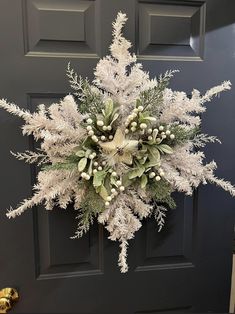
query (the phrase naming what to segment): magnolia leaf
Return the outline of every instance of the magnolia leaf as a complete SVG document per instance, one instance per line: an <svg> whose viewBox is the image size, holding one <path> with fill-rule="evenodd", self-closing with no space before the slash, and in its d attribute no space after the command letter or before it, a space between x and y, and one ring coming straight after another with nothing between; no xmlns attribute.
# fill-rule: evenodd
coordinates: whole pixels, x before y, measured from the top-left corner
<svg viewBox="0 0 235 314"><path fill-rule="evenodd" d="M81 172L84 170L87 164L87 157L86 159L85 157L81 159L78 164L78 171Z"/></svg>
<svg viewBox="0 0 235 314"><path fill-rule="evenodd" d="M145 170L145 167L142 165L138 165L138 168L135 168L128 173L128 177L130 180L135 178L137 177L141 177Z"/></svg>
<svg viewBox="0 0 235 314"><path fill-rule="evenodd" d="M158 149L164 153L168 154L172 154L173 153L173 149L168 145L166 144L162 144L158 146Z"/></svg>
<svg viewBox="0 0 235 314"><path fill-rule="evenodd" d="M105 172L107 171L102 170L104 171L98 171L94 174L93 179L93 185L94 187L98 187L101 186L104 180L107 173Z"/></svg>
<svg viewBox="0 0 235 314"><path fill-rule="evenodd" d="M75 153L76 155L76 156L80 157L84 157L85 156L85 152L83 150L79 150Z"/></svg>
<svg viewBox="0 0 235 314"><path fill-rule="evenodd" d="M147 176L144 174L141 176L141 188L144 189L146 187L148 180Z"/></svg>

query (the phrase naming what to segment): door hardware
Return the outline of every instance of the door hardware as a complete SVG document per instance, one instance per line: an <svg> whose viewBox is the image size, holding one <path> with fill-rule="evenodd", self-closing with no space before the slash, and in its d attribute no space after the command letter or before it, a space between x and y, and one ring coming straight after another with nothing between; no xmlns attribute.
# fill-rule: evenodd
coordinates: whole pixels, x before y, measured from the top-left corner
<svg viewBox="0 0 235 314"><path fill-rule="evenodd" d="M17 302L19 298L19 295L16 289L12 288L5 288L1 290L0 291L0 313L6 313L11 309L15 302Z"/></svg>

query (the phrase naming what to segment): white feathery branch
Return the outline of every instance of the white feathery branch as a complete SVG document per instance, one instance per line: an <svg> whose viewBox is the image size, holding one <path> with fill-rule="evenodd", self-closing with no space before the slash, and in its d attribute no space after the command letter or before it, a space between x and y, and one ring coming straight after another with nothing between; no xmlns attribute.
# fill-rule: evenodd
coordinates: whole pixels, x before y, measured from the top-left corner
<svg viewBox="0 0 235 314"><path fill-rule="evenodd" d="M22 109L18 106L13 103L10 103L8 102L4 99L0 99L0 108L2 108L6 110L8 112L14 115L18 116L22 118L26 121L32 117L32 115L28 110Z"/></svg>
<svg viewBox="0 0 235 314"><path fill-rule="evenodd" d="M48 161L48 156L47 154L39 153L32 151L26 150L26 151L21 153L19 152L15 153L11 151L10 152L11 154L19 160L22 160L26 162L27 163L32 164L38 162L38 165L40 165L47 162Z"/></svg>

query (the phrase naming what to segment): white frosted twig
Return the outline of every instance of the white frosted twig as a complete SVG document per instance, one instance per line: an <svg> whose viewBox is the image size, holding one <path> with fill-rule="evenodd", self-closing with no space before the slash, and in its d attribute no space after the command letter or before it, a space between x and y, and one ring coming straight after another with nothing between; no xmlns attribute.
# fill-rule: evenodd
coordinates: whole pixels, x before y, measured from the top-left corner
<svg viewBox="0 0 235 314"><path fill-rule="evenodd" d="M206 178L210 183L213 183L220 187L231 194L232 197L235 197L235 186L233 186L230 182L220 178L217 178L212 172L210 176L209 174Z"/></svg>
<svg viewBox="0 0 235 314"><path fill-rule="evenodd" d="M25 162L30 164L38 162L38 165L40 165L48 161L48 156L45 154L41 153L37 153L33 151L26 150L26 151L21 153L19 152L15 153L11 151L10 152L11 154L19 160L23 160Z"/></svg>
<svg viewBox="0 0 235 314"><path fill-rule="evenodd" d="M18 116L22 118L26 121L30 118L31 118L32 115L28 110L22 109L18 106L13 103L10 103L8 102L4 99L0 99L0 108L2 108L6 110L8 112L14 115Z"/></svg>
<svg viewBox="0 0 235 314"><path fill-rule="evenodd" d="M119 245L121 250L119 254L118 264L120 267L121 274L122 273L126 273L128 271L127 256L128 241L126 240L121 240L120 245Z"/></svg>
<svg viewBox="0 0 235 314"><path fill-rule="evenodd" d="M204 103L210 101L213 96L218 96L220 92L231 89L231 82L229 81L224 81L223 83L208 90L205 94L201 99L201 102Z"/></svg>
<svg viewBox="0 0 235 314"><path fill-rule="evenodd" d="M196 135L192 140L192 144L196 147L200 148L205 147L207 143L213 143L217 142L217 143L221 144L221 141L215 136L210 136L206 134L201 133L201 134Z"/></svg>
<svg viewBox="0 0 235 314"><path fill-rule="evenodd" d="M157 205L155 211L154 216L157 222L158 228L158 232L160 232L164 226L165 224L165 219L167 210L168 209L163 206Z"/></svg>

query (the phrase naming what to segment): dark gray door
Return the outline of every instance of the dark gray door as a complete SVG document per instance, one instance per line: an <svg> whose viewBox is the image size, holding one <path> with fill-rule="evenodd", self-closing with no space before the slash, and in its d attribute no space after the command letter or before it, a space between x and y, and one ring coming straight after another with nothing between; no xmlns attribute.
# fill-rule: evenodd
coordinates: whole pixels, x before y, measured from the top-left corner
<svg viewBox="0 0 235 314"><path fill-rule="evenodd" d="M126 274L121 274L117 266L118 246L107 240L107 234L96 225L87 236L79 240L69 240L75 226L73 209L62 210L58 208L49 214L42 208L35 208L13 221L6 218L4 209L16 205L24 197L30 196L36 170L14 159L10 154L10 150L23 151L33 144L20 134L20 120L0 111L0 186L0 287L12 286L18 288L21 298L12 313L73 313L120 314L172 312L224 312L228 311L230 283L234 212L234 201L224 192L212 186L204 186L190 198L176 194L177 209L169 212L165 229L159 235L154 221L148 220L130 245L129 256L130 271ZM186 1L104 0L0 0L0 95L34 111L36 104L54 102L70 91L65 75L66 64L69 60L79 73L92 79L93 70L99 58L107 53L111 37L111 23L119 10L126 12L129 18L125 31L126 36L134 43L133 48L151 75L156 75L168 69L182 70L172 82L172 87L190 92L193 87L202 91L227 79L235 83L235 23L235 0ZM235 126L234 87L232 91L208 104L209 108L203 119L203 132L219 135L224 146L211 145L205 150L209 160L214 159L219 163L218 175L235 182Z"/></svg>

